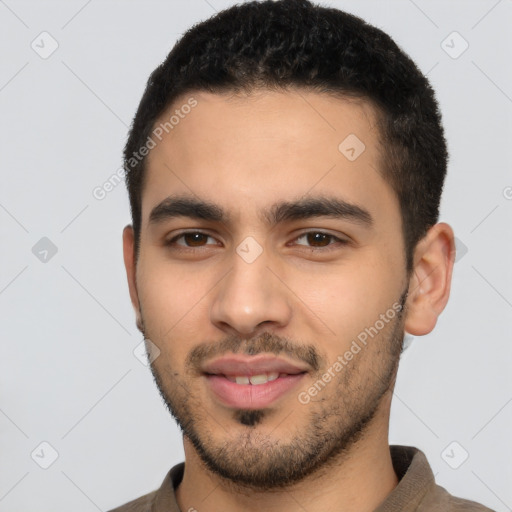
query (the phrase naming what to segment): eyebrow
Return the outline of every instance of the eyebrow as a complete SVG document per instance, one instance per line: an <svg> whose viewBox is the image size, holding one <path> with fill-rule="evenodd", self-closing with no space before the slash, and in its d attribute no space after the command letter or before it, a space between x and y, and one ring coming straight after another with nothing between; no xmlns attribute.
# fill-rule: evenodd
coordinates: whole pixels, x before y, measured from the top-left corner
<svg viewBox="0 0 512 512"><path fill-rule="evenodd" d="M280 223L319 217L327 217L345 220L368 228L372 226L374 221L369 211L362 207L339 198L320 196L318 197L303 198L293 201L284 201L276 203L261 212L260 218L270 226L274 226ZM186 195L172 196L165 199L151 210L148 225L156 225L174 218L185 217L192 219L203 220L222 223L228 225L231 219L229 214L220 206L211 202Z"/></svg>

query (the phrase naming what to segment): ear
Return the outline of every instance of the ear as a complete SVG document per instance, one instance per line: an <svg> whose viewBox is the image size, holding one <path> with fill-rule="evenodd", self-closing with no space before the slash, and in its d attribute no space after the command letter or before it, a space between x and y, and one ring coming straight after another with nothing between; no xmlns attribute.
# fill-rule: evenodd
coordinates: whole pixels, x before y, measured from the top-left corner
<svg viewBox="0 0 512 512"><path fill-rule="evenodd" d="M414 252L414 266L409 285L409 293L407 301L407 315L404 328L406 332L416 336L428 334L434 329L438 317L445 307L449 298L455 253L454 233L451 227L445 223L438 223L431 228L422 240L418 243Z"/></svg>
<svg viewBox="0 0 512 512"><path fill-rule="evenodd" d="M143 332L142 320L138 295L136 284L136 276L135 245L135 241L133 228L131 225L127 225L123 230L123 254L131 301L136 315L136 324L138 329Z"/></svg>

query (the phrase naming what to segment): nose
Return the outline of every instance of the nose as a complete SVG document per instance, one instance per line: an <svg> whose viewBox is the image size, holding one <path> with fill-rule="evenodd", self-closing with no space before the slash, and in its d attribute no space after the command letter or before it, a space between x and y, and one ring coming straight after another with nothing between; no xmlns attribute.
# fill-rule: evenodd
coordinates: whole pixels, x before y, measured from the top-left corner
<svg viewBox="0 0 512 512"><path fill-rule="evenodd" d="M264 251L258 258L250 263L246 261L235 252L233 256L231 269L214 289L215 293L211 310L211 321L218 328L232 335L253 336L260 330L274 330L289 324L292 314L288 289L282 283L274 269L269 268L269 260Z"/></svg>

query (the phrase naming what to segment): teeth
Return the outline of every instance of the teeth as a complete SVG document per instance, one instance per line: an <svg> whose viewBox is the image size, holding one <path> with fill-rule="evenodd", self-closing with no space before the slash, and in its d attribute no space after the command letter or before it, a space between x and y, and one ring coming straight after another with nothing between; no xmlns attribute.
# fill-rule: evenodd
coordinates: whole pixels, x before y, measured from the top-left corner
<svg viewBox="0 0 512 512"><path fill-rule="evenodd" d="M269 381L266 374L261 374L259 375L255 375L251 376L249 380L250 380L251 384L255 385L264 384Z"/></svg>
<svg viewBox="0 0 512 512"><path fill-rule="evenodd" d="M270 373L266 373L258 375L249 376L226 376L227 379L232 382L236 382L237 384L246 385L250 384L255 385L265 384L265 383L276 380L279 376L286 376L286 374L280 374L277 372Z"/></svg>

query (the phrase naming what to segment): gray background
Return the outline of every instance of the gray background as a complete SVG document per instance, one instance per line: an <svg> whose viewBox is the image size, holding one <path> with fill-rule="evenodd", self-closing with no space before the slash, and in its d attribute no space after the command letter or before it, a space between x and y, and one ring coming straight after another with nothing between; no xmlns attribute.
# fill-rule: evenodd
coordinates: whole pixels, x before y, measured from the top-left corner
<svg viewBox="0 0 512 512"><path fill-rule="evenodd" d="M119 170L124 139L148 76L189 26L234 3L226 0L150 1L37 1L0 0L0 128L1 160L0 217L2 236L0 271L1 348L0 367L0 511L103 511L157 488L171 466L184 459L180 432L162 404L148 368L132 353L141 342L129 299L122 258L121 230L130 221L127 196L123 182L98 201L92 192ZM512 511L511 467L512 385L510 376L512 308L511 229L512 223L512 145L511 0L447 1L406 0L376 1L323 1L356 14L390 33L431 79L442 108L451 157L440 219L454 226L460 250L454 273L452 297L433 334L415 339L403 355L392 408L390 443L418 446L426 453L438 482L452 493L478 501L497 511Z"/></svg>

